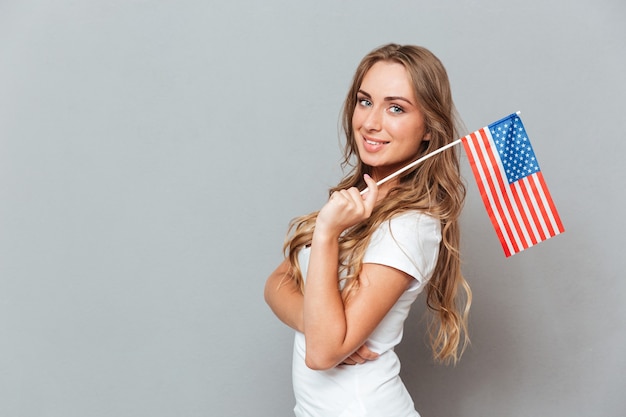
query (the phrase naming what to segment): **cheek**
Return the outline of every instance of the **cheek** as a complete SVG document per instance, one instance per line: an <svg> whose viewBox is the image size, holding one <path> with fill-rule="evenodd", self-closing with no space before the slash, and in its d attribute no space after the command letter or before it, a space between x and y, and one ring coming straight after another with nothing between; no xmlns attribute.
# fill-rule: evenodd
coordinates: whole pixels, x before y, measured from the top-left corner
<svg viewBox="0 0 626 417"><path fill-rule="evenodd" d="M410 123L406 123L406 121L390 118L385 126L388 133L398 139L406 140L410 140L416 137L417 130Z"/></svg>
<svg viewBox="0 0 626 417"><path fill-rule="evenodd" d="M395 132L398 137L402 137L406 140L413 142L421 142L425 134L425 130L423 124L413 123L397 123L389 128Z"/></svg>
<svg viewBox="0 0 626 417"><path fill-rule="evenodd" d="M357 131L360 126L362 125L364 117L363 112L358 109L358 106L353 112L352 116L352 120L351 124L354 131Z"/></svg>

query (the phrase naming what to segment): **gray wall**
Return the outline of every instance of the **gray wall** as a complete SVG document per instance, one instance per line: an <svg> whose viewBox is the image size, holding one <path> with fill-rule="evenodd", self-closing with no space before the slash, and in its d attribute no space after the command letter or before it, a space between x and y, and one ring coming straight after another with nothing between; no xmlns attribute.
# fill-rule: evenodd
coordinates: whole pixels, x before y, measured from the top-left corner
<svg viewBox="0 0 626 417"><path fill-rule="evenodd" d="M0 416L95 416L290 416L293 402L290 384L291 333L273 317L261 298L265 278L281 259L281 244L289 218L318 208L339 176L338 114L353 71L363 54L388 41L426 45L443 60L449 71L457 105L468 129L475 130L511 112L520 110L567 232L507 260L503 256L464 158L469 193L463 220L464 271L475 292L471 326L473 344L455 369L434 365L424 345L421 298L412 314L399 352L403 360L403 376L422 416L626 416L626 328L624 232L624 99L626 95L626 5L622 0L528 1L273 1L255 2L101 0L73 1L0 0Z"/></svg>

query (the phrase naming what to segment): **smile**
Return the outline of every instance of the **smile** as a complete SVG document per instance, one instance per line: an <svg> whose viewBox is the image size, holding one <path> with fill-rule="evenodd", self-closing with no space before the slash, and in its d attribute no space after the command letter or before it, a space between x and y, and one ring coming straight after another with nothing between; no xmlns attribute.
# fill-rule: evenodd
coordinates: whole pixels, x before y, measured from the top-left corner
<svg viewBox="0 0 626 417"><path fill-rule="evenodd" d="M387 141L377 140L365 137L362 137L363 143L363 147L364 151L371 154L379 152L386 148L385 146L391 143Z"/></svg>
<svg viewBox="0 0 626 417"><path fill-rule="evenodd" d="M365 138L364 137L365 142L371 145L375 145L373 146L380 145L384 145L390 143L386 141L377 141Z"/></svg>

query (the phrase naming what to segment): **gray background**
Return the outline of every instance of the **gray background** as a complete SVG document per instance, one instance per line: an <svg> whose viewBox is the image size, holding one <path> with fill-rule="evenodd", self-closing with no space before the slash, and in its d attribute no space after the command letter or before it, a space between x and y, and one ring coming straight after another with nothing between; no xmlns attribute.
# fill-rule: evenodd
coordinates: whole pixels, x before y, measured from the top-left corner
<svg viewBox="0 0 626 417"><path fill-rule="evenodd" d="M626 296L624 243L624 101L626 90L626 5L622 0L530 1L276 1L170 1L108 0L4 1L0 1L0 416L290 416L293 403L290 381L291 332L274 318L261 297L265 278L281 260L281 246L289 218L320 208L328 188L339 179L338 115L355 66L366 52L388 41L426 45L442 59L450 74L456 103L469 131L520 109L567 233L505 260L463 157L469 193L463 217L463 269L475 292L470 328L473 343L457 367L434 366L424 342L423 298L418 299L400 347L405 381L422 416L625 416L626 399Z"/></svg>

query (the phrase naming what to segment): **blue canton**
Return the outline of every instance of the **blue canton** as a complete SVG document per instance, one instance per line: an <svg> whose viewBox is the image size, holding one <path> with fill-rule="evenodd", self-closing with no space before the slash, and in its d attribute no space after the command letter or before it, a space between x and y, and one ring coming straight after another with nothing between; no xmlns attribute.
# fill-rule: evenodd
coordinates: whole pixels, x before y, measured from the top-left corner
<svg viewBox="0 0 626 417"><path fill-rule="evenodd" d="M513 114L505 118L488 126L504 169L509 184L519 180L540 170L533 150L523 125L517 114Z"/></svg>

